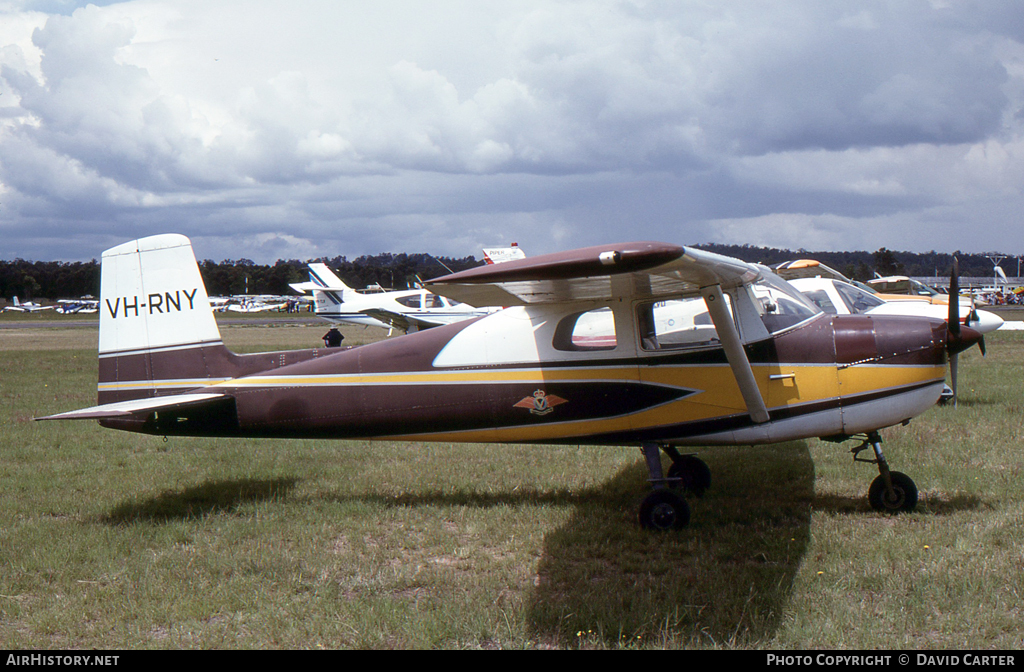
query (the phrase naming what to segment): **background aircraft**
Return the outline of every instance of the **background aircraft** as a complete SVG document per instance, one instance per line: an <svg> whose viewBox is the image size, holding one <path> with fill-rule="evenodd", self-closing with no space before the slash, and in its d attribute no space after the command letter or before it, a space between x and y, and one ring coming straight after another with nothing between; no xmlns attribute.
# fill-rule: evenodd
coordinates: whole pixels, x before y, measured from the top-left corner
<svg viewBox="0 0 1024 672"><path fill-rule="evenodd" d="M485 263L489 265L503 263L520 259L526 258L525 252L519 247L517 243L512 243L510 247L492 248L484 248L483 251Z"/></svg>
<svg viewBox="0 0 1024 672"><path fill-rule="evenodd" d="M934 304L929 301L884 301L881 295L865 291L857 286L834 279L822 278L797 278L788 281L810 299L824 311L835 314L882 314L927 317L937 319L946 319L948 315L948 302L941 304ZM970 300L961 300L961 308L966 309L959 316L960 322L984 334L997 330L1003 323L1003 319L988 311L971 308Z"/></svg>
<svg viewBox="0 0 1024 672"><path fill-rule="evenodd" d="M62 314L80 314L78 313L90 314L98 312L99 301L89 298L82 298L80 299L64 299L58 300L56 311Z"/></svg>
<svg viewBox="0 0 1024 672"><path fill-rule="evenodd" d="M880 473L869 488L869 502L878 510L895 512L913 509L918 495L912 479L888 468L878 429L908 421L934 405L944 384L947 355L972 346L981 336L954 317L947 322L922 318L827 315L764 267L678 245L645 242L588 248L472 269L437 279L428 286L454 299L510 307L487 316L358 347L237 355L224 347L187 237L164 234L120 245L103 254L99 350L98 406L51 416L46 419L95 419L109 428L163 435L337 439L355 437L428 441L596 444L642 447L653 488L638 511L641 525L655 530L685 527L691 514L679 486L701 491L710 485L710 472L700 459L679 454L678 446L770 443L819 436L839 441L862 436L853 459L876 464ZM692 339L660 332L654 306L668 300L690 301L706 310L689 312L695 319L706 311L714 329L693 329ZM594 345L576 339L577 326L596 311L611 312L614 340ZM673 461L667 474L663 473L660 450ZM874 460L857 457L871 447Z"/></svg>
<svg viewBox="0 0 1024 672"><path fill-rule="evenodd" d="M876 278L865 283L851 279L838 271L816 260L808 259L800 259L775 265L774 270L783 279L790 280L801 278L831 278L857 287L887 302L925 302L945 306L948 302L948 297L921 283L904 276L892 276L888 278ZM973 309L974 305L970 297L961 297L961 315Z"/></svg>
<svg viewBox="0 0 1024 672"><path fill-rule="evenodd" d="M358 291L346 285L329 267L322 263L309 264L310 281L290 285L296 292L313 292L316 315L332 321L395 329L408 333L483 316L499 309L490 307L478 308L429 292L421 288L395 291ZM517 244L504 248L485 248L484 254L487 264L495 264L526 257Z"/></svg>
<svg viewBox="0 0 1024 672"><path fill-rule="evenodd" d="M788 281L825 312L836 314L895 315L948 319L948 300L944 305L928 301L882 300L882 295L872 293L840 280L816 277L792 279ZM983 335L999 329L1004 322L1002 318L990 312L971 307L969 300L960 303L961 308L969 308L958 317L961 324L970 327ZM950 360L950 386L942 393L942 402L952 399L956 405L958 386L958 354L952 354ZM984 354L985 350L983 337L978 344Z"/></svg>
<svg viewBox="0 0 1024 672"><path fill-rule="evenodd" d="M7 306L2 310L5 312L37 312L45 310L51 310L55 308L55 306L43 306L37 303L30 302L20 302L18 296L13 296L13 305Z"/></svg>

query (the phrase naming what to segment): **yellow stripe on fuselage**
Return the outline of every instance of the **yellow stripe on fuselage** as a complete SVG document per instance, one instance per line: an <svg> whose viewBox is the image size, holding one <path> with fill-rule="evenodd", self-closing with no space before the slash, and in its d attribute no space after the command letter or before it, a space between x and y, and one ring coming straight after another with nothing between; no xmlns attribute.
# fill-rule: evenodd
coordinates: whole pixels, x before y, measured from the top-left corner
<svg viewBox="0 0 1024 672"><path fill-rule="evenodd" d="M697 390L695 394L682 399L624 416L559 423L553 415L535 425L503 428L395 436L389 438L430 441L531 442L648 429L671 425L704 421L745 414L746 410L741 394L729 366L668 366L644 370L643 381ZM944 380L945 366L916 366L862 365L839 370L833 365L764 365L753 367L762 397L768 399L769 410L774 411L836 399L841 395L850 398L888 390L897 395L908 386ZM795 376L770 380L770 375L787 376L791 373Z"/></svg>
<svg viewBox="0 0 1024 672"><path fill-rule="evenodd" d="M328 374L304 376L255 376L235 379L216 384L216 386L239 388L252 388L338 386L407 385L451 385L455 384L520 383L593 382L602 380L618 382L638 381L637 368L628 366L561 369L540 368L522 369L498 369L463 371L442 371L357 374Z"/></svg>

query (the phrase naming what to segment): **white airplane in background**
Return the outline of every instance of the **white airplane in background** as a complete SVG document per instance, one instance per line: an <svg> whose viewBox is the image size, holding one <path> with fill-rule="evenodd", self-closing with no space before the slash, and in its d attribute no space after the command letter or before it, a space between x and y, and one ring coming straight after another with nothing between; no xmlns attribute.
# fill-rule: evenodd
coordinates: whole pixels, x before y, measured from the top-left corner
<svg viewBox="0 0 1024 672"><path fill-rule="evenodd" d="M30 302L20 302L18 296L13 296L13 306L8 306L3 309L4 312L37 312L45 310L51 310L55 308L55 306L43 306L37 303Z"/></svg>
<svg viewBox="0 0 1024 672"><path fill-rule="evenodd" d="M266 295L252 296L245 295L241 296L234 296L224 305L222 310L226 312L252 313L257 312L279 311L284 309L287 304L287 300L282 297Z"/></svg>
<svg viewBox="0 0 1024 672"><path fill-rule="evenodd" d="M928 301L891 301L883 300L880 295L871 293L851 284L832 278L795 278L788 281L825 312L833 314L879 314L927 317L938 319L947 319L948 309L947 305L934 304ZM966 305L969 310L963 311L959 322L983 334L997 330L1003 323L1002 318L988 311L975 309L971 310L968 299ZM961 306L965 305L965 299L961 299Z"/></svg>
<svg viewBox="0 0 1024 672"><path fill-rule="evenodd" d="M364 293L349 287L323 263L309 264L310 282L291 284L294 290L301 292L313 291L316 315L333 322L339 322L412 332L482 316L494 311L492 308L478 309L450 299L436 295L423 289L418 289Z"/></svg>
<svg viewBox="0 0 1024 672"><path fill-rule="evenodd" d="M400 330L409 333L483 316L501 309L497 307L476 308L449 298L434 294L421 288L391 291L358 291L345 284L325 263L308 264L310 278L308 282L291 284L292 289L300 293L313 292L316 315L330 321ZM506 248L485 248L484 254L487 264L493 264L525 258L525 253L516 245Z"/></svg>
<svg viewBox="0 0 1024 672"><path fill-rule="evenodd" d="M800 259L776 265L773 269L779 276L791 281L796 278L817 278L821 277L832 278L857 287L874 295L887 302L924 302L944 306L948 305L948 295L941 294L921 283L904 276L877 277L865 283L851 279L838 271L816 260L808 259ZM971 297L960 297L961 308L960 314L965 315L974 308Z"/></svg>
<svg viewBox="0 0 1024 672"><path fill-rule="evenodd" d="M905 300L885 301L877 295L835 278L792 278L788 282L826 313L845 315L889 315L910 316L949 320L949 306L932 303L928 301L909 301ZM984 334L997 330L1003 325L1003 319L990 312L973 308L968 298L968 310L956 311L960 324L969 327L983 335L978 345L984 355ZM958 371L958 353L950 356L951 386L943 392L941 400L945 401L951 398L956 402ZM961 297L960 305L965 304ZM954 286L953 291L959 290Z"/></svg>

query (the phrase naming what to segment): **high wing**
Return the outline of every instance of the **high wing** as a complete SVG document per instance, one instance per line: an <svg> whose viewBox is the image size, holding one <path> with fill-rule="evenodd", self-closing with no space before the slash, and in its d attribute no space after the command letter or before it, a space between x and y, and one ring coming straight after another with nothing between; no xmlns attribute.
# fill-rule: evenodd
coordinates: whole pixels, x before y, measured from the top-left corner
<svg viewBox="0 0 1024 672"><path fill-rule="evenodd" d="M806 259L799 259L794 261L784 262L773 267L774 272L787 281L792 279L803 278L828 277L852 284L850 279L838 271L816 260Z"/></svg>
<svg viewBox="0 0 1024 672"><path fill-rule="evenodd" d="M625 244L598 246L484 266L441 277L424 284L430 291L475 306L502 306L606 300L618 298L653 298L697 294L702 287L716 286L729 288L756 281L761 273L759 267L731 258L687 247L655 242L634 242Z"/></svg>
<svg viewBox="0 0 1024 672"><path fill-rule="evenodd" d="M739 260L691 248L663 243L641 241L607 246L597 246L485 266L442 277L425 284L430 291L476 306L544 304L627 299L669 298L698 293L704 298L731 368L752 419L760 423L770 420L767 408L759 390L734 320L726 305L723 290L755 282L763 276L760 268Z"/></svg>

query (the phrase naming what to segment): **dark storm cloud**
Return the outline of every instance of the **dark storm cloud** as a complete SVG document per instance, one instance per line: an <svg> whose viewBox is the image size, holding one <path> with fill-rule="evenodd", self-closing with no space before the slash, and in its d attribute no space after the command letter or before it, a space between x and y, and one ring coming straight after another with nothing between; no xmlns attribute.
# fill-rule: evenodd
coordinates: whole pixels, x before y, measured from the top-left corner
<svg viewBox="0 0 1024 672"><path fill-rule="evenodd" d="M781 247L814 239L833 249L857 245L941 248L933 236L914 237L935 217L977 230L974 245L1024 251L1015 227L1024 167L1020 109L1024 108L1024 22L1015 3L871 2L709 3L523 0L495 7L466 1L347 3L308 0L284 7L272 2L129 2L89 7L56 1L0 5L6 20L0 31L0 182L6 257L44 250L38 231L56 231L48 257L90 258L115 239L175 230L203 240L210 257L312 256L420 249L455 255L476 254L480 245L517 240L537 252L637 236L684 242L749 242L766 237Z"/></svg>

